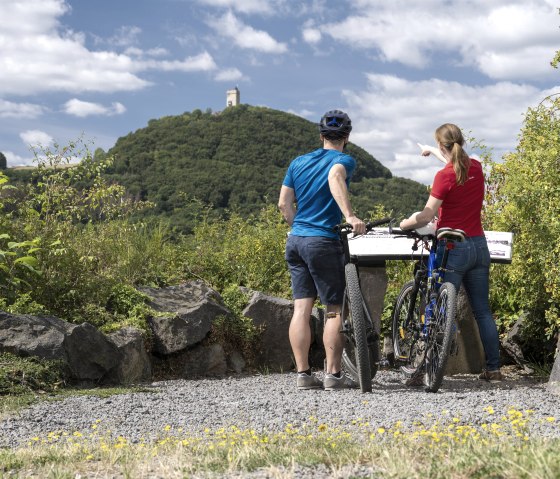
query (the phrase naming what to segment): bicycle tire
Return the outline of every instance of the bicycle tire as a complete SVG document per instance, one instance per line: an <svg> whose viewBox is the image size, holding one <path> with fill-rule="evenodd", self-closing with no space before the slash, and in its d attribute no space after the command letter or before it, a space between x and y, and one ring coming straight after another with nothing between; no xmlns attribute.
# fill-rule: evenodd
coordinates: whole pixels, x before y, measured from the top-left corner
<svg viewBox="0 0 560 479"><path fill-rule="evenodd" d="M455 330L457 296L455 287L452 283L446 282L441 285L437 294L434 315L430 328L426 355L425 390L428 392L437 392L442 383L453 337Z"/></svg>
<svg viewBox="0 0 560 479"><path fill-rule="evenodd" d="M395 302L392 320L392 330L393 348L395 360L401 363L400 370L408 377L413 376L423 364L425 348L425 345L421 338L422 322L421 316L422 312L422 305L424 293L420 288L416 295L414 309L414 314L409 323L408 318L408 312L415 288L415 281L411 280L403 285Z"/></svg>
<svg viewBox="0 0 560 479"><path fill-rule="evenodd" d="M371 315L366 321L368 331L367 336L369 356L370 362L369 360L372 381L378 371L380 359L380 336L378 331L374 327ZM342 359L342 364L344 369L354 380L359 382L359 374L354 362L356 362L350 358L354 357L354 349L352 343L353 342L347 343L343 350ZM364 310L368 315L367 306L364 301ZM369 326L371 326L371 331L369 331Z"/></svg>
<svg viewBox="0 0 560 479"><path fill-rule="evenodd" d="M345 266L346 288L342 316L343 328L350 331L343 352L342 361L346 371L358 381L362 392L371 392L372 388L372 375L370 363L370 355L368 346L367 335L366 321L363 298L361 292L356 265L350 263Z"/></svg>

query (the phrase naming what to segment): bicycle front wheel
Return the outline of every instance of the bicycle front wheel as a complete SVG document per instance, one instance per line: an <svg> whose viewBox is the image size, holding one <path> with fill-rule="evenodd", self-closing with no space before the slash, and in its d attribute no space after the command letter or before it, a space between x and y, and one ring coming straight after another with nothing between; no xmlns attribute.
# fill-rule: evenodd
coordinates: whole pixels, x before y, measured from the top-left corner
<svg viewBox="0 0 560 479"><path fill-rule="evenodd" d="M343 330L347 332L347 341L343 352L342 361L343 365L348 373L358 381L362 392L371 392L372 388L372 377L367 336L366 318L356 265L350 263L345 266L346 286L342 312L342 320Z"/></svg>
<svg viewBox="0 0 560 479"><path fill-rule="evenodd" d="M416 290L415 280L406 283L401 289L395 303L392 320L392 330L393 348L396 362L401 364L401 371L408 377L413 376L422 365L425 349L425 344L422 339L423 315L422 306L424 293L421 287Z"/></svg>
<svg viewBox="0 0 560 479"><path fill-rule="evenodd" d="M456 290L453 284L447 282L442 284L437 294L435 307L433 312L434 316L430 325L427 349L426 354L426 391L431 392L437 392L441 385L443 380L445 369L449 355L451 343L456 329L455 323L456 319L456 307L457 297Z"/></svg>

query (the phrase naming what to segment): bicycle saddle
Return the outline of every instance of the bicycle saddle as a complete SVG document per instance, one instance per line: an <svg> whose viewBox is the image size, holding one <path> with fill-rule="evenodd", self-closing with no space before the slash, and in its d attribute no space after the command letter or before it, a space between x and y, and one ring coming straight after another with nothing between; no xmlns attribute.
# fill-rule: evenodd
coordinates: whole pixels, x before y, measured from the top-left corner
<svg viewBox="0 0 560 479"><path fill-rule="evenodd" d="M437 230L437 239L443 239L443 238L460 242L466 240L466 234L463 230L457 229L453 229L448 227L444 227Z"/></svg>

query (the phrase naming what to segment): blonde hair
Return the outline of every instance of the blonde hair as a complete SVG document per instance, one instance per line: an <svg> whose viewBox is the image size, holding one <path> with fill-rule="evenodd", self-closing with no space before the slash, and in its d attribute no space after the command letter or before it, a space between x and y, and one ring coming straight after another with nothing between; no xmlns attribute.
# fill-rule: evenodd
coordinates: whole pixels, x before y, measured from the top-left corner
<svg viewBox="0 0 560 479"><path fill-rule="evenodd" d="M470 158L463 148L465 141L459 127L450 123L446 123L437 128L435 134L436 141L442 145L450 154L453 167L456 177L456 183L460 185L464 184L468 178L468 173L471 163Z"/></svg>

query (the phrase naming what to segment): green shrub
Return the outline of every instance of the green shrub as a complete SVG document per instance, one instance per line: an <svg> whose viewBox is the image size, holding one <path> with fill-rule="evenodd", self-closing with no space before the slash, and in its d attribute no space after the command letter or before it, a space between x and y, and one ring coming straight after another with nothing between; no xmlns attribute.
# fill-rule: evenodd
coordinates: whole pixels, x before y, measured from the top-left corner
<svg viewBox="0 0 560 479"><path fill-rule="evenodd" d="M195 227L193 236L186 246L184 253L185 263L185 277L190 278L202 278L218 291L222 291L232 285L245 287L288 298L290 291L289 277L284 259L285 240L288 227L282 220L275 206L271 205L261 210L259 215L246 218L234 213L228 219L208 220L204 217Z"/></svg>
<svg viewBox="0 0 560 479"><path fill-rule="evenodd" d="M560 153L560 99L556 96L527 111L516 151L505 156L502 164L494 164L489 179L489 192L486 221L489 229L514 232L514 248L512 264L501 267L494 267L492 272L493 302L505 325L509 326L523 310L528 313L526 335L541 341L551 338L560 326L560 265L557 260L560 253L560 172L558 161Z"/></svg>
<svg viewBox="0 0 560 479"><path fill-rule="evenodd" d="M224 302L233 315L228 317L224 316L220 316L213 322L212 329L212 341L222 344L227 349L235 349L243 353L243 356L251 363L254 359L260 333L259 329L255 327L251 319L243 316L242 312L248 303L249 295L245 293L238 286L232 285L224 290L221 295Z"/></svg>
<svg viewBox="0 0 560 479"><path fill-rule="evenodd" d="M9 353L2 353L0 356L0 395L15 394L20 394L32 391L39 391L50 392L59 388L64 385L64 374L63 363L59 361L39 359L35 357L21 358Z"/></svg>

